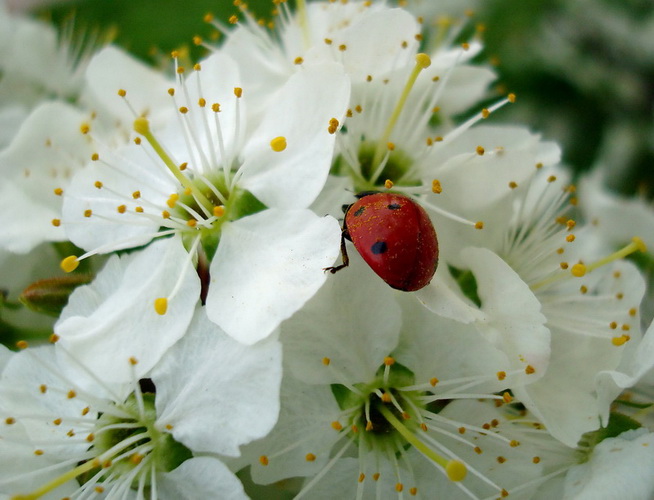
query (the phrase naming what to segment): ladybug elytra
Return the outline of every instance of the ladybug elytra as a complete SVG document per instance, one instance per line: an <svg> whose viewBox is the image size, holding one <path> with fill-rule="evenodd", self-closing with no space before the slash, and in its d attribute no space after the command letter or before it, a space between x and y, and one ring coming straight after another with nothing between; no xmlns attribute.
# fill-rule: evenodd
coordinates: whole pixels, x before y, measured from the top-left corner
<svg viewBox="0 0 654 500"><path fill-rule="evenodd" d="M426 211L417 203L410 198L400 194L384 192L364 192L357 195L359 200L352 204L344 207L345 216L343 225L341 247L343 261L341 265L325 269L333 273L349 265L345 244L345 239L351 240L358 252L375 273L379 276L391 287L403 291L416 291L429 284L437 268L439 251L436 232Z"/></svg>

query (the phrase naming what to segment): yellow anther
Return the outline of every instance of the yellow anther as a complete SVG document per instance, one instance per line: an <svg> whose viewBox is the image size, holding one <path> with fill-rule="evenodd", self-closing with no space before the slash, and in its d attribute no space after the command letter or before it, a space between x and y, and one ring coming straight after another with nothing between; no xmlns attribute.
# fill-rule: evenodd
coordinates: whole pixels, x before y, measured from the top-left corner
<svg viewBox="0 0 654 500"><path fill-rule="evenodd" d="M155 311L160 315L165 315L167 311L168 303L168 299L164 297L160 298L155 299L154 304Z"/></svg>
<svg viewBox="0 0 654 500"><path fill-rule="evenodd" d="M559 265L561 269L566 270L569 268L569 264L566 262L561 262Z"/></svg>
<svg viewBox="0 0 654 500"><path fill-rule="evenodd" d="M149 126L149 122L147 118L141 116L135 119L133 123L133 130L141 135L147 135L150 131Z"/></svg>
<svg viewBox="0 0 654 500"><path fill-rule="evenodd" d="M466 430L466 428L464 427L460 427L456 430L458 430L459 434L465 434Z"/></svg>
<svg viewBox="0 0 654 500"><path fill-rule="evenodd" d="M134 366L138 364L138 359L132 356L132 357L128 358L130 359L128 360L131 365Z"/></svg>
<svg viewBox="0 0 654 500"><path fill-rule="evenodd" d="M434 377L429 380L429 384L433 387L434 387L439 383L439 379L438 379L435 377Z"/></svg>
<svg viewBox="0 0 654 500"><path fill-rule="evenodd" d="M387 148L389 151L393 151L395 148L395 144L392 142L387 142Z"/></svg>
<svg viewBox="0 0 654 500"><path fill-rule="evenodd" d="M330 358L326 357L325 356L322 360L322 364L326 366L328 366L331 362Z"/></svg>
<svg viewBox="0 0 654 500"><path fill-rule="evenodd" d="M516 99L516 95L513 93L509 93L507 97L508 101L511 103L515 103Z"/></svg>
<svg viewBox="0 0 654 500"><path fill-rule="evenodd" d="M16 347L20 349L25 349L30 346L29 345L28 342L27 342L23 340L20 340L16 342Z"/></svg>
<svg viewBox="0 0 654 500"><path fill-rule="evenodd" d="M360 483L364 481L365 479L365 475L364 473L360 473L358 477L358 482Z"/></svg>
<svg viewBox="0 0 654 500"><path fill-rule="evenodd" d="M515 181L510 181L508 185L510 188L511 189L515 189L519 186L518 185Z"/></svg>
<svg viewBox="0 0 654 500"><path fill-rule="evenodd" d="M441 110L440 106L434 106L432 109L432 113L437 113Z"/></svg>
<svg viewBox="0 0 654 500"><path fill-rule="evenodd" d="M297 65L301 65L304 61L302 57L299 56L294 59L294 64Z"/></svg>
<svg viewBox="0 0 654 500"><path fill-rule="evenodd" d="M38 456L40 456L44 454L44 451L41 449L36 449L35 451L34 449L34 454Z"/></svg>
<svg viewBox="0 0 654 500"><path fill-rule="evenodd" d="M262 466L266 466L269 464L269 460L267 456L263 455L259 457L259 462Z"/></svg>
<svg viewBox="0 0 654 500"><path fill-rule="evenodd" d="M137 190L132 193L132 198L135 199L139 199L141 196L141 192Z"/></svg>
<svg viewBox="0 0 654 500"><path fill-rule="evenodd" d="M163 219L169 219L171 216L170 212L166 211L168 210L163 210L165 211L162 211L161 215Z"/></svg>
<svg viewBox="0 0 654 500"><path fill-rule="evenodd" d="M235 87L234 90L234 94L237 98L241 98L243 93L242 88L238 87Z"/></svg>
<svg viewBox="0 0 654 500"><path fill-rule="evenodd" d="M15 418L11 417L7 417L5 420L5 424L10 425L16 424L14 423L16 422Z"/></svg>
<svg viewBox="0 0 654 500"><path fill-rule="evenodd" d="M394 363L395 365L395 360L393 357L389 356L385 357L383 362L385 366L392 366Z"/></svg>
<svg viewBox="0 0 654 500"><path fill-rule="evenodd" d="M639 237L634 237L633 236L632 241L636 246L637 250L638 250L643 253L647 252L647 247L643 240Z"/></svg>
<svg viewBox="0 0 654 500"><path fill-rule="evenodd" d="M69 390L71 391L68 391L67 395L66 395L68 399L74 399L77 395L75 391L73 390Z"/></svg>
<svg viewBox="0 0 654 500"><path fill-rule="evenodd" d="M50 343L54 343L58 342L60 338L57 334L53 333L49 336L48 340Z"/></svg>
<svg viewBox="0 0 654 500"><path fill-rule="evenodd" d="M334 134L338 129L339 125L339 120L335 118L331 118L329 121L328 131L330 134Z"/></svg>
<svg viewBox="0 0 654 500"><path fill-rule="evenodd" d="M461 44L462 48L466 51L469 50L470 46L469 43L464 42L464 43Z"/></svg>
<svg viewBox="0 0 654 500"><path fill-rule="evenodd" d="M178 66L176 70L176 73L181 75L182 74L185 72L185 68L182 66Z"/></svg>
<svg viewBox="0 0 654 500"><path fill-rule="evenodd" d="M283 136L278 136L270 141L270 145L272 150L276 152L280 152L285 150L287 147L287 142L285 137Z"/></svg>
<svg viewBox="0 0 654 500"><path fill-rule="evenodd" d="M233 15L229 17L228 22L231 24L236 24L238 21L238 17L235 15Z"/></svg>
<svg viewBox="0 0 654 500"><path fill-rule="evenodd" d="M175 95L175 89L173 88L169 88L167 91L168 93L171 97Z"/></svg>
<svg viewBox="0 0 654 500"><path fill-rule="evenodd" d="M510 444L511 447L516 447L520 445L520 442L516 440L511 440L509 444Z"/></svg>
<svg viewBox="0 0 654 500"><path fill-rule="evenodd" d="M587 271L587 267L584 264L580 263L573 265L571 269L571 274L576 277L584 277Z"/></svg>
<svg viewBox="0 0 654 500"><path fill-rule="evenodd" d="M179 199L179 194L175 193L174 193L172 194L171 194L166 203L170 208L174 208L176 204Z"/></svg>
<svg viewBox="0 0 654 500"><path fill-rule="evenodd" d="M77 257L72 255L65 258L61 261L60 266L63 271L67 273L74 271L79 265L79 261Z"/></svg>
<svg viewBox="0 0 654 500"><path fill-rule="evenodd" d="M83 213L84 217L89 218L92 216L92 210L90 209L86 209Z"/></svg>
<svg viewBox="0 0 654 500"><path fill-rule="evenodd" d="M193 228L197 226L197 220L193 219L190 219L186 221L186 225L189 227Z"/></svg>
<svg viewBox="0 0 654 500"><path fill-rule="evenodd" d="M94 186L95 187L98 189L101 189L103 187L103 183L100 181L95 181Z"/></svg>
<svg viewBox="0 0 654 500"><path fill-rule="evenodd" d="M61 223L61 220L59 219L52 219L52 221L51 222L54 227L60 227Z"/></svg>
<svg viewBox="0 0 654 500"><path fill-rule="evenodd" d="M202 38L200 36L196 35L197 36L193 36L192 40L193 40L194 45L198 46L202 44L203 42Z"/></svg>
<svg viewBox="0 0 654 500"><path fill-rule="evenodd" d="M140 145L142 141L140 137L135 137L133 140L136 145Z"/></svg>
<svg viewBox="0 0 654 500"><path fill-rule="evenodd" d="M60 196L63 194L63 189L61 188L55 188L53 191L55 195Z"/></svg>
<svg viewBox="0 0 654 500"><path fill-rule="evenodd" d="M368 433L369 432L373 431L374 428L372 423L371 421L367 421L366 424L365 429Z"/></svg>
<svg viewBox="0 0 654 500"><path fill-rule="evenodd" d="M554 175L550 175L547 180L547 182L552 183L556 181L557 179L558 178Z"/></svg>
<svg viewBox="0 0 654 500"><path fill-rule="evenodd" d="M339 421L333 421L331 424L331 426L334 430L339 431L343 428Z"/></svg>
<svg viewBox="0 0 654 500"><path fill-rule="evenodd" d="M198 101L198 105L203 108L206 106L206 99L202 98L199 98Z"/></svg>
<svg viewBox="0 0 654 500"><path fill-rule="evenodd" d="M637 309L636 308L633 308L629 309L629 315L633 317L636 316L637 313Z"/></svg>
<svg viewBox="0 0 654 500"><path fill-rule="evenodd" d="M199 63L195 63L193 67L194 71L201 71L201 64Z"/></svg>
<svg viewBox="0 0 654 500"><path fill-rule="evenodd" d="M122 89L119 89L117 92L117 94L121 97L125 97L126 95L126 90Z"/></svg>
<svg viewBox="0 0 654 500"><path fill-rule="evenodd" d="M432 182L432 192L436 194L441 194L442 192L442 186L439 180L437 179L433 179Z"/></svg>
<svg viewBox="0 0 654 500"><path fill-rule="evenodd" d="M208 13L204 15L203 20L206 23L210 23L213 21L214 17L212 13Z"/></svg>
<svg viewBox="0 0 654 500"><path fill-rule="evenodd" d="M184 162L180 164L178 168L179 168L180 171L183 171L187 169L188 163L186 162Z"/></svg>
<svg viewBox="0 0 654 500"><path fill-rule="evenodd" d="M392 401L392 399L390 393L386 392L382 394L381 398L380 398L382 402L387 403L391 403Z"/></svg>
<svg viewBox="0 0 654 500"><path fill-rule="evenodd" d="M506 372L504 371L500 371L496 373L497 379L501 381L505 379L506 377Z"/></svg>
<svg viewBox="0 0 654 500"><path fill-rule="evenodd" d="M484 228L484 223L481 221L477 221L474 226L476 230L477 229L480 230Z"/></svg>
<svg viewBox="0 0 654 500"><path fill-rule="evenodd" d="M389 190L393 188L394 184L390 179L386 179L384 182L384 185L385 189L389 189Z"/></svg>
<svg viewBox="0 0 654 500"><path fill-rule="evenodd" d="M481 117L485 119L489 117L490 113L490 112L487 108L483 108L481 112Z"/></svg>
<svg viewBox="0 0 654 500"><path fill-rule="evenodd" d="M213 215L216 217L222 217L225 213L225 207L221 205L222 206L214 206L212 212L213 210Z"/></svg>
<svg viewBox="0 0 654 500"><path fill-rule="evenodd" d="M98 161L99 159L99 154L97 153L93 153L91 156L91 160L94 161Z"/></svg>
<svg viewBox="0 0 654 500"><path fill-rule="evenodd" d="M327 45L331 45L333 42L333 40L328 38L326 38L325 37L324 42Z"/></svg>
<svg viewBox="0 0 654 500"><path fill-rule="evenodd" d="M527 365L525 369L525 373L529 375L535 373L535 368L531 365Z"/></svg>
<svg viewBox="0 0 654 500"><path fill-rule="evenodd" d="M480 156L484 155L485 151L485 149L481 146L477 146L476 151L476 153Z"/></svg>
<svg viewBox="0 0 654 500"><path fill-rule="evenodd" d="M467 468L465 464L457 460L450 460L445 467L445 471L449 479L454 482L462 481L466 477L467 473Z"/></svg>
<svg viewBox="0 0 654 500"><path fill-rule="evenodd" d="M400 492L402 492L404 487L402 483L396 483L395 487L395 491L399 493Z"/></svg>
<svg viewBox="0 0 654 500"><path fill-rule="evenodd" d="M126 204L125 206L124 204L117 207L117 212L121 214L123 214L125 213L127 209Z"/></svg>
<svg viewBox="0 0 654 500"><path fill-rule="evenodd" d="M630 338L628 335L623 335L619 337L613 337L611 340L613 345L616 346L621 346L625 344Z"/></svg>
<svg viewBox="0 0 654 500"><path fill-rule="evenodd" d="M90 125L87 123L82 123L80 126L80 132L85 135L90 131Z"/></svg>
<svg viewBox="0 0 654 500"><path fill-rule="evenodd" d="M566 236L566 240L567 242L571 242L575 241L576 238L574 234L569 234L571 235Z"/></svg>
<svg viewBox="0 0 654 500"><path fill-rule="evenodd" d="M344 44L342 44L338 46L338 50L343 52L343 51L347 50L347 46Z"/></svg>
<svg viewBox="0 0 654 500"><path fill-rule="evenodd" d="M43 394L45 394L47 391L47 386L45 384L41 384L39 387L39 391Z"/></svg>
<svg viewBox="0 0 654 500"><path fill-rule="evenodd" d="M175 59L179 58L179 52L178 50L174 50L172 51L171 52L171 58Z"/></svg>
<svg viewBox="0 0 654 500"><path fill-rule="evenodd" d="M184 106L182 106L179 108L179 112L182 114L184 114L188 113L188 108Z"/></svg>
<svg viewBox="0 0 654 500"><path fill-rule="evenodd" d="M504 402L504 403L509 404L513 401L513 398L509 392L505 392L502 394L502 398ZM534 371L530 372L528 373L534 373L532 372ZM525 370L526 372L528 371L526 370Z"/></svg>
<svg viewBox="0 0 654 500"><path fill-rule="evenodd" d="M316 460L316 455L312 453L307 453L305 457L305 460L309 462L312 462Z"/></svg>
<svg viewBox="0 0 654 500"><path fill-rule="evenodd" d="M354 110L359 114L361 114L363 109L361 105L360 106L359 104L355 106Z"/></svg>
<svg viewBox="0 0 654 500"><path fill-rule="evenodd" d="M378 481L380 477L380 473L377 472L373 474L373 479L374 481Z"/></svg>

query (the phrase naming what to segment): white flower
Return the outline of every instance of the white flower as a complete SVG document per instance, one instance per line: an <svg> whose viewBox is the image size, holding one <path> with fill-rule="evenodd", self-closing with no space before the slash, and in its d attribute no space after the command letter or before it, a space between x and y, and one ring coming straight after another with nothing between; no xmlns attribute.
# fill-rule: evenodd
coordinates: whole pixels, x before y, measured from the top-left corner
<svg viewBox="0 0 654 500"><path fill-rule="evenodd" d="M281 373L281 348L275 339L247 347L231 339L207 319L204 311L199 310L186 336L170 350L159 365L149 373L139 366L138 360L114 358L117 367L129 365L133 378L126 384L111 383L96 375L91 365L85 365L58 346L30 348L13 356L8 362L0 379L2 426L2 457L13 456L11 467L0 474L2 492L43 494L54 491L72 498L84 498L91 494L103 493L109 497L197 498L218 495L222 498L246 498L239 481L218 458L217 454L237 456L241 445L266 434L276 421Z"/></svg>
<svg viewBox="0 0 654 500"><path fill-rule="evenodd" d="M341 69L334 63L318 64L297 73L272 97L260 122L253 124L247 111L249 90L238 86L241 79L237 64L219 52L195 67L192 75L185 79L183 68L177 67L178 81L167 93L173 103L160 110L156 95L151 108L146 107L147 90L137 88L135 105L131 101L131 87L118 91L136 114L146 112L153 118L135 117L136 142L123 149L100 148L95 160L76 176L64 199L63 224L71 241L88 251L84 256L140 246L165 235L180 234L206 286L211 282L205 297L211 319L241 342L252 343L270 334L278 324L299 308L326 280L322 270L337 257L339 232L336 220L318 217L306 209L325 184L332 155L335 133L348 101L349 84ZM111 49L99 54L90 65L90 80L95 81L94 71L105 74L108 61L119 66L125 57ZM125 82L137 85L135 76L118 74L103 86ZM160 314L165 314L165 303L173 297L164 294L156 307ZM62 265L70 271L79 260L72 256ZM260 294L262 285L275 293ZM129 72L135 64L129 59L125 66Z"/></svg>
<svg viewBox="0 0 654 500"><path fill-rule="evenodd" d="M617 369L630 355L631 345L637 345L641 336L638 309L644 290L643 280L633 265L623 261L611 262L643 247L641 240L637 240L622 251L608 257L597 255L595 244L585 245L585 229L571 218L569 198L573 189L565 181L565 175L557 171L549 171L539 164L537 175L527 177L523 182L508 182L503 192L499 185L489 182L486 191L477 191L475 201L479 206L486 206L485 229L478 233L455 232L455 225L444 217L437 217L436 226L444 229L449 238L441 240L445 254L453 266L472 271L480 287L483 273L480 264L459 249L468 243L493 249L517 274L540 304L546 327L551 333L551 352L546 372L527 386L511 386L516 396L545 424L550 432L569 446L575 446L582 434L595 429L606 420L610 398L599 398L596 376L602 371ZM443 294L433 289L420 292L428 306L439 312L443 310ZM495 297L506 293L500 280L488 296ZM473 211L462 204L463 216ZM516 307L515 314L519 315L523 310Z"/></svg>
<svg viewBox="0 0 654 500"><path fill-rule="evenodd" d="M484 452L494 459L500 455L528 463L536 477L541 469L530 461L534 453L519 449L509 436L499 432L480 448L476 435L489 429L491 424L472 417L451 419L440 412L453 399L490 399L499 404L512 402L509 393L495 394L506 387L509 377L524 376L513 371L506 358L479 335L474 326L440 318L428 311L410 296L379 286L371 270L355 254L350 272L335 275L303 309L281 326L286 369L282 383L280 420L269 436L251 445L243 455L251 458L253 480L266 484L295 476L308 478L298 496L320 498L374 496L385 498L403 491L415 494L435 491L436 487L459 496L497 495L519 483L520 479L494 470ZM454 442L471 453L466 459L449 445Z"/></svg>

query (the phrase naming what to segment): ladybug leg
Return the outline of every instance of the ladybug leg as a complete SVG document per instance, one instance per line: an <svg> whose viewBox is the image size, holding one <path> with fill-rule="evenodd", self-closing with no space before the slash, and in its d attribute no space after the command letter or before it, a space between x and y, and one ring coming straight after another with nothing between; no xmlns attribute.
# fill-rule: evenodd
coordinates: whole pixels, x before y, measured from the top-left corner
<svg viewBox="0 0 654 500"><path fill-rule="evenodd" d="M328 271L333 274L342 269L349 266L349 259L346 248L345 239L345 232L343 232L341 236L341 247L342 263L341 265L324 268L323 271L327 272Z"/></svg>

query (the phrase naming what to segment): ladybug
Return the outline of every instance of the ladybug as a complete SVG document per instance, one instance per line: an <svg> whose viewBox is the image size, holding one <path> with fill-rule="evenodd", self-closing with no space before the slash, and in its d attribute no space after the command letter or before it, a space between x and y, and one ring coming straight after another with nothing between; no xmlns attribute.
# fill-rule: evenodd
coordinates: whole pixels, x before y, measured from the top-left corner
<svg viewBox="0 0 654 500"><path fill-rule="evenodd" d="M341 248L343 264L325 269L334 273L349 265L349 261L346 250L345 239L351 241L361 256L377 275L393 288L402 291L416 291L429 284L437 268L439 252L436 232L426 211L417 203L410 198L400 194L385 192L363 192L356 195L359 199L354 203L343 207L345 215L342 229Z"/></svg>

